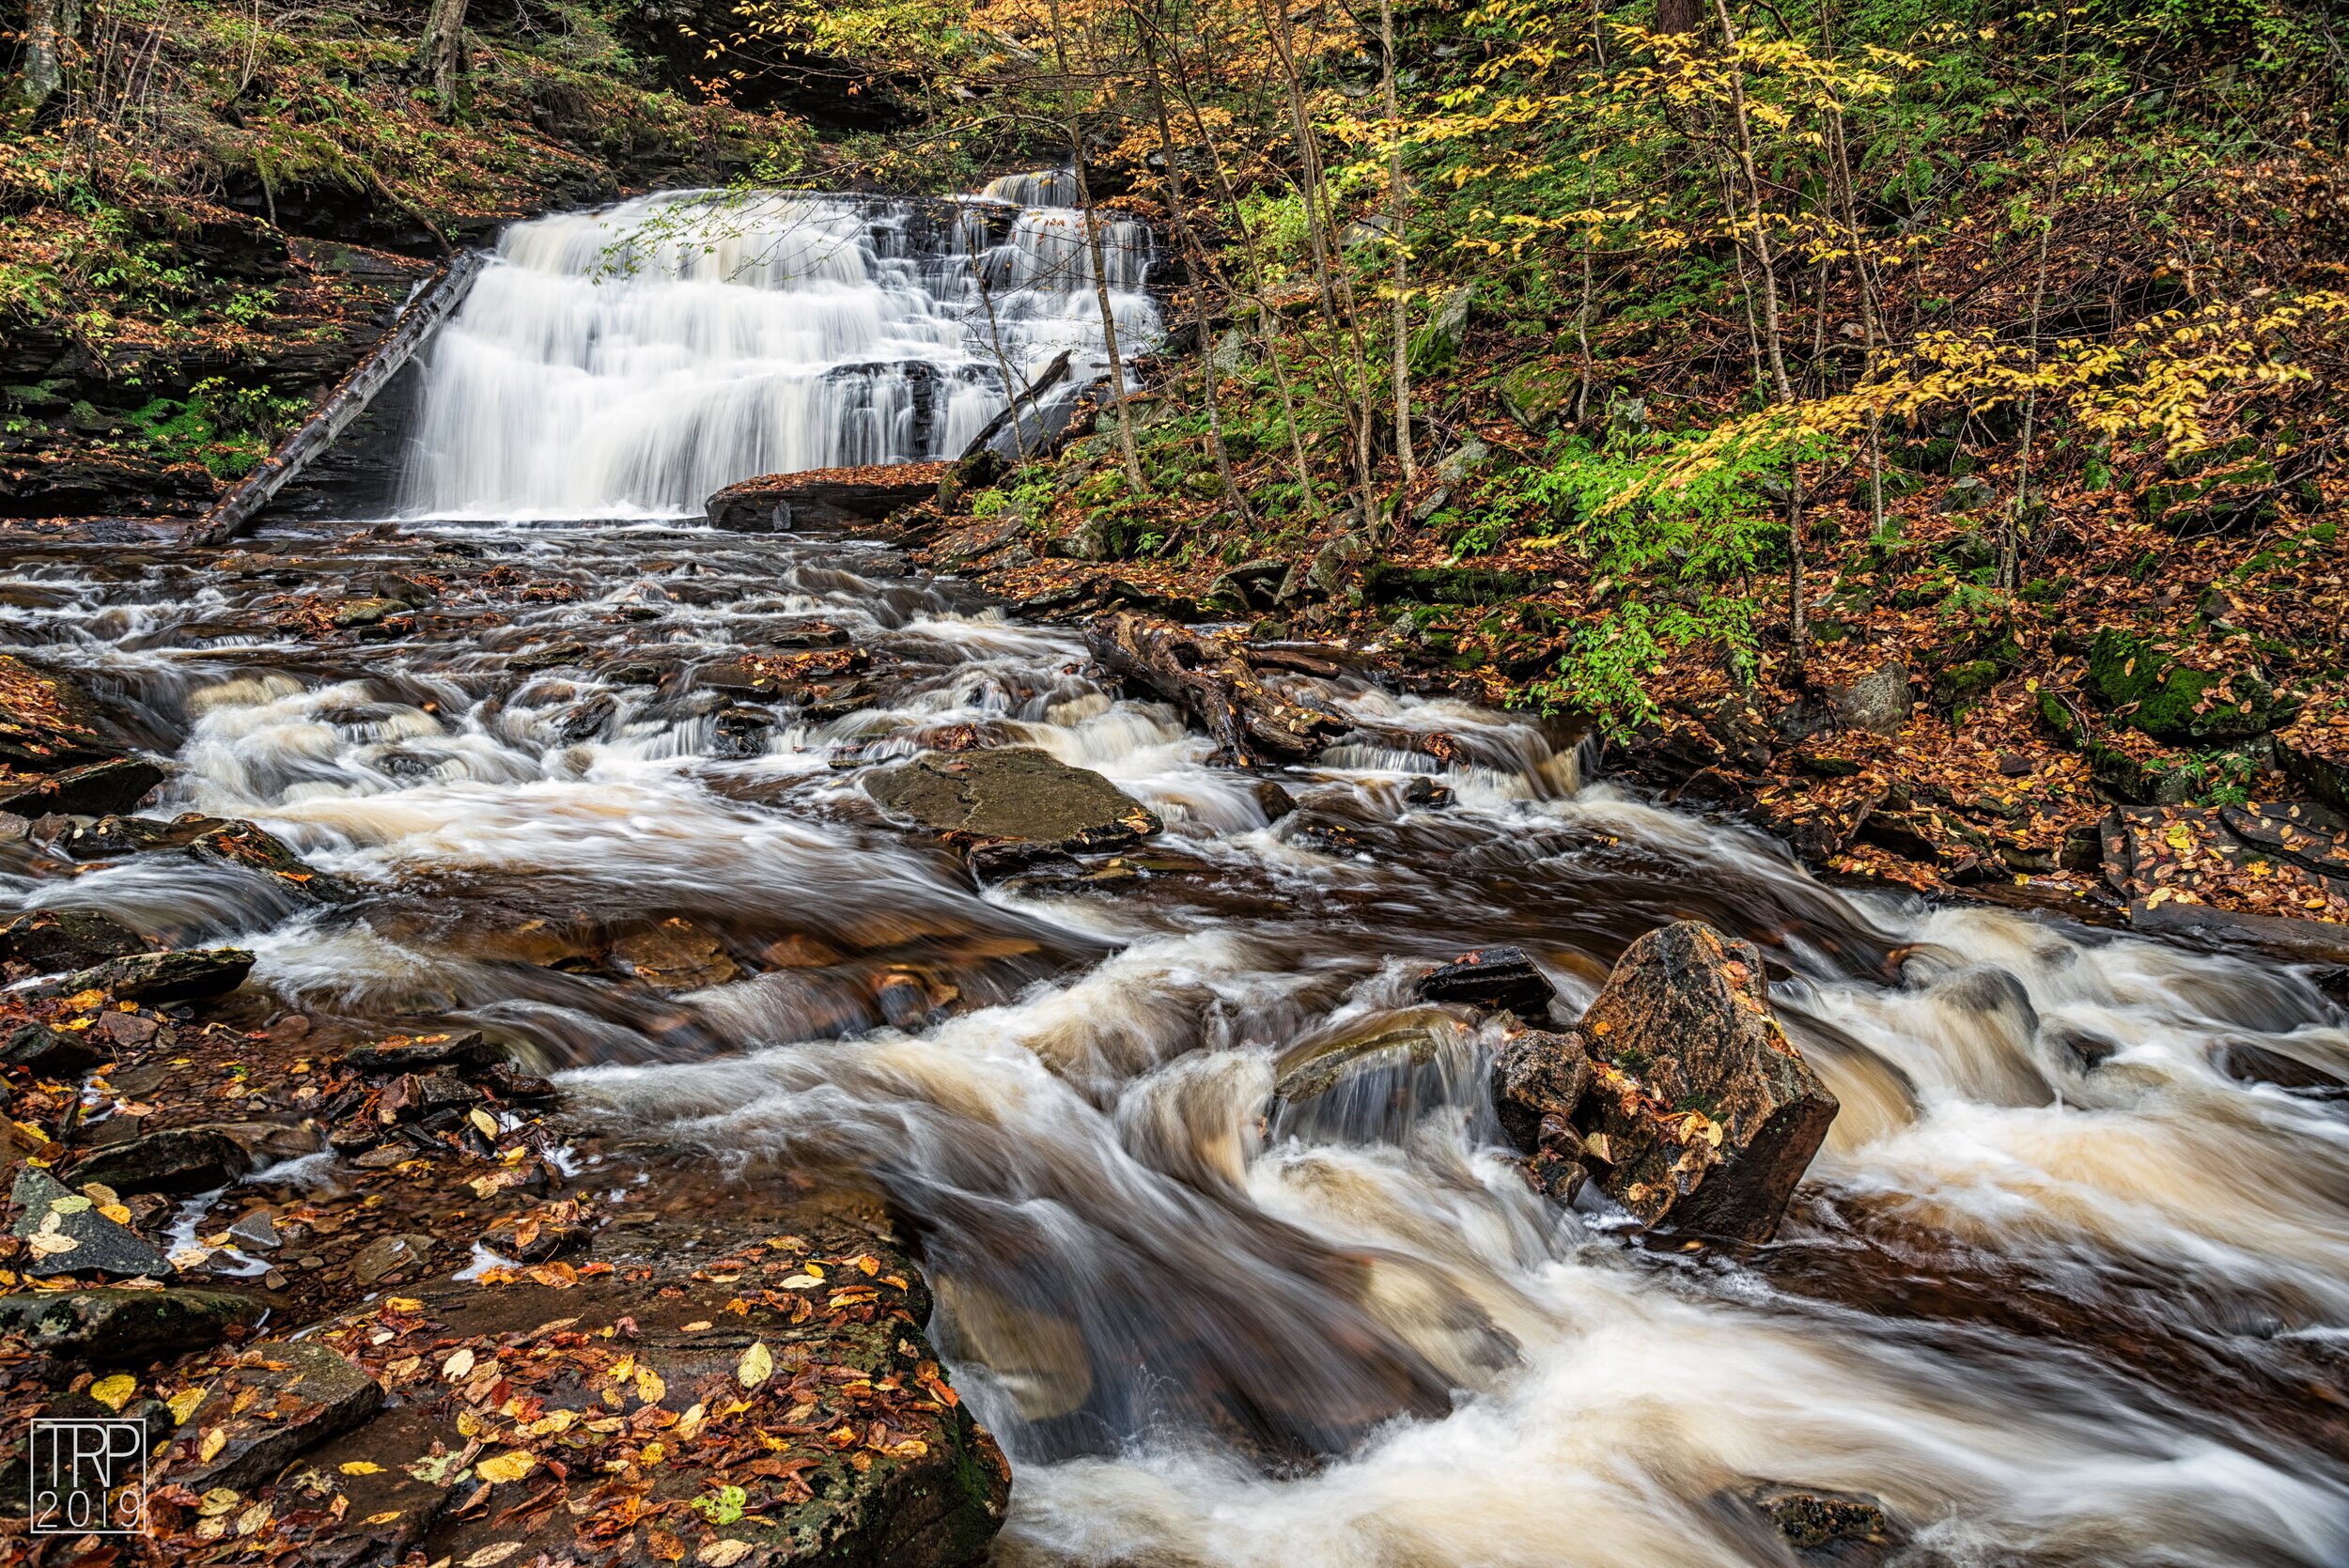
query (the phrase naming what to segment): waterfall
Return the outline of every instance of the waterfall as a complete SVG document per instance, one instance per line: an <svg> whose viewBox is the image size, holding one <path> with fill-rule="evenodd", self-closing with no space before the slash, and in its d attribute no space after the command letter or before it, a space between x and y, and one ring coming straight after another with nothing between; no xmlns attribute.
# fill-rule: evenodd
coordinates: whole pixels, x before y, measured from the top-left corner
<svg viewBox="0 0 2349 1568"><path fill-rule="evenodd" d="M957 455L1006 403L1005 376L1021 384L1067 349L1077 388L1105 377L1107 361L1083 223L1066 172L1000 178L979 197L918 202L789 193L664 192L595 212L550 216L508 227L471 294L425 355L418 414L403 461L397 502L403 515L506 519L692 516L717 488L761 474L934 459ZM1143 289L1153 257L1146 225L1099 216L1104 271L1122 344L1147 345L1159 335L1158 311Z"/></svg>

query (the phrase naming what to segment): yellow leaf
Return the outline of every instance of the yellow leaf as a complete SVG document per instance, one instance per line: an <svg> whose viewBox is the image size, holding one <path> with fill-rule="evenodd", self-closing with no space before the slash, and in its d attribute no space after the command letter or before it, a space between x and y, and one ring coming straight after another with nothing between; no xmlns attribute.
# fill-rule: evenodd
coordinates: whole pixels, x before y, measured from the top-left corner
<svg viewBox="0 0 2349 1568"><path fill-rule="evenodd" d="M132 1212L127 1205L117 1203L100 1204L99 1212L116 1223L127 1225L132 1222Z"/></svg>
<svg viewBox="0 0 2349 1568"><path fill-rule="evenodd" d="M198 1454L199 1462L208 1463L217 1456L226 1445L227 1438L225 1430L217 1425L206 1431L201 1440Z"/></svg>
<svg viewBox="0 0 2349 1568"><path fill-rule="evenodd" d="M492 1568L523 1548L523 1542L510 1541L491 1544L478 1548L462 1560L461 1568Z"/></svg>
<svg viewBox="0 0 2349 1568"><path fill-rule="evenodd" d="M473 1369L475 1358L473 1350L468 1347L459 1349L443 1363L442 1370L443 1376L450 1382L460 1382Z"/></svg>
<svg viewBox="0 0 2349 1568"><path fill-rule="evenodd" d="M207 1390L201 1388L189 1388L172 1396L166 1403L177 1423L183 1425L189 1421L203 1399Z"/></svg>
<svg viewBox="0 0 2349 1568"><path fill-rule="evenodd" d="M697 1403L688 1408L679 1419L675 1430L680 1440L691 1440L698 1432L705 1419L706 1409L703 1404Z"/></svg>
<svg viewBox="0 0 2349 1568"><path fill-rule="evenodd" d="M341 1473L350 1476L361 1476L381 1473L383 1467L372 1462L361 1460L343 1463L339 1467Z"/></svg>
<svg viewBox="0 0 2349 1568"><path fill-rule="evenodd" d="M470 1122L487 1137L493 1140L499 1135L499 1128L495 1119L479 1108L475 1108L469 1114Z"/></svg>
<svg viewBox="0 0 2349 1568"><path fill-rule="evenodd" d="M647 1404L658 1404L665 1395L665 1384L658 1373L649 1365L639 1365L636 1371L635 1383L639 1398Z"/></svg>
<svg viewBox="0 0 2349 1568"><path fill-rule="evenodd" d="M737 1378L745 1389L754 1389L768 1379L773 1369L771 1354L762 1341L755 1341L743 1353L738 1364Z"/></svg>
<svg viewBox="0 0 2349 1568"><path fill-rule="evenodd" d="M393 1522L402 1517L402 1512L398 1510L389 1510L366 1516L364 1523L369 1526L376 1526Z"/></svg>
<svg viewBox="0 0 2349 1568"><path fill-rule="evenodd" d="M665 1453L665 1447L661 1442L654 1441L645 1445L639 1455L641 1461L647 1465L660 1463Z"/></svg>
<svg viewBox="0 0 2349 1568"><path fill-rule="evenodd" d="M474 1467L477 1477L494 1483L507 1483L521 1480L537 1466L537 1458L525 1450L513 1450L495 1457L478 1462Z"/></svg>
<svg viewBox="0 0 2349 1568"><path fill-rule="evenodd" d="M480 1436L487 1429L471 1409L462 1409L458 1412L457 1424L460 1435L470 1438Z"/></svg>
<svg viewBox="0 0 2349 1568"><path fill-rule="evenodd" d="M117 1374L92 1383L87 1389L89 1396L118 1414L136 1389L136 1379L129 1374Z"/></svg>

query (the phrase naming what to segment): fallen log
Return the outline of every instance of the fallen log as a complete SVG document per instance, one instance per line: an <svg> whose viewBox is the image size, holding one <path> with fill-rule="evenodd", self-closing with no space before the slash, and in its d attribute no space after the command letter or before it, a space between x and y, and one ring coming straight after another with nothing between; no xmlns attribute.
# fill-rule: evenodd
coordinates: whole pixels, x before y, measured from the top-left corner
<svg viewBox="0 0 2349 1568"><path fill-rule="evenodd" d="M468 252L403 304L390 331L327 396L316 411L243 480L221 497L187 536L191 543L214 546L232 540L249 529L277 493L357 418L462 299L488 258L482 252Z"/></svg>
<svg viewBox="0 0 2349 1568"><path fill-rule="evenodd" d="M1218 743L1221 759L1242 766L1303 760L1316 753L1325 742L1348 728L1346 721L1326 710L1296 702L1266 684L1250 663L1247 645L1236 632L1202 632L1159 617L1119 612L1095 620L1086 629L1087 649L1104 668L1171 701L1192 716Z"/></svg>

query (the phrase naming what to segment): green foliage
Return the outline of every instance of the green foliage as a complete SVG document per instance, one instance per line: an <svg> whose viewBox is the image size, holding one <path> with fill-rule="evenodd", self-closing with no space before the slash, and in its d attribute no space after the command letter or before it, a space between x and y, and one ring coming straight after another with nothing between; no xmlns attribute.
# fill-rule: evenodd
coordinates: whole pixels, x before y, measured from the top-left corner
<svg viewBox="0 0 2349 1568"><path fill-rule="evenodd" d="M303 399L279 396L267 386L241 387L215 376L194 383L185 399L155 398L129 415L129 423L142 445L168 462L194 461L221 479L236 479L251 472L269 453L282 434L307 413L309 406Z"/></svg>

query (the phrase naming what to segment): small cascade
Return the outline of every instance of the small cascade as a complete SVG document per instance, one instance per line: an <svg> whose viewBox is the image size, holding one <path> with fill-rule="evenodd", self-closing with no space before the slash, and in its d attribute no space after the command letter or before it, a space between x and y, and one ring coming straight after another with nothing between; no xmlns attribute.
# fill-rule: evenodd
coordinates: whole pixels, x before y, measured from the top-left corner
<svg viewBox="0 0 2349 1568"><path fill-rule="evenodd" d="M759 474L938 459L957 454L1064 349L1071 354L1070 388L1103 380L1108 365L1084 220L1066 170L1000 178L975 199L913 201L785 193L665 192L596 212L551 216L509 227L469 297L428 350L397 499L405 516L496 519L692 516L717 488ZM1105 279L1123 346L1147 345L1159 335L1159 315L1143 288L1154 257L1145 225L1097 218Z"/></svg>

